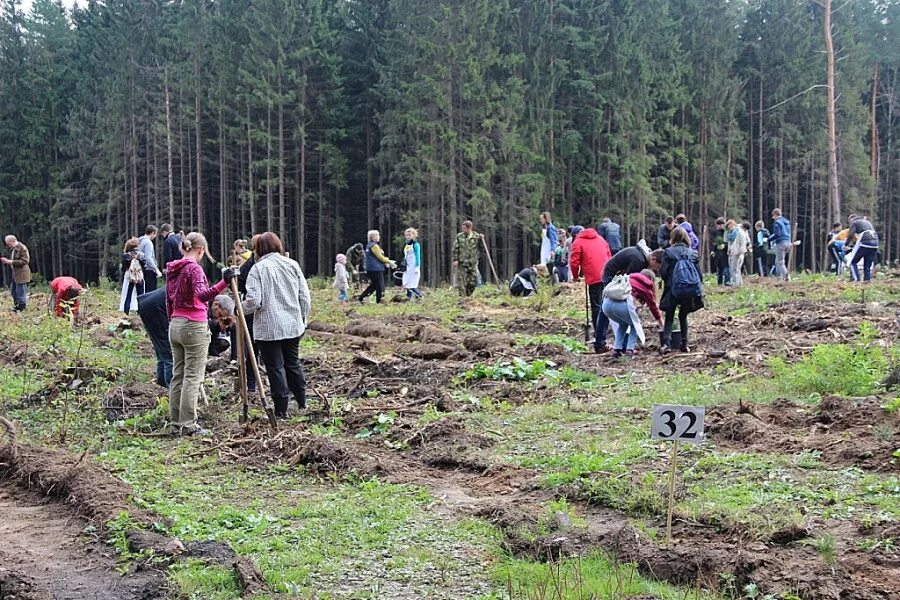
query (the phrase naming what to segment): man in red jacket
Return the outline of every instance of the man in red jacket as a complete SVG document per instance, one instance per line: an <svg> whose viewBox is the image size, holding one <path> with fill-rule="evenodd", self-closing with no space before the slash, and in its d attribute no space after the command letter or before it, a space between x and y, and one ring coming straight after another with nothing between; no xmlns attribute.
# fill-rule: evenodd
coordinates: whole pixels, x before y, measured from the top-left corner
<svg viewBox="0 0 900 600"><path fill-rule="evenodd" d="M53 279L50 284L51 292L51 305L55 305L55 312L57 317L63 317L71 308L71 315L77 319L79 312L79 297L83 290L78 280L72 277L64 276Z"/></svg>
<svg viewBox="0 0 900 600"><path fill-rule="evenodd" d="M580 232L573 243L570 258L570 268L572 273L573 281L577 281L583 275L590 299L592 320L595 332L594 349L597 354L608 350L605 339L600 339L597 321L602 313L601 308L603 287L602 278L605 265L612 255L607 241L599 235L595 229L587 228Z"/></svg>

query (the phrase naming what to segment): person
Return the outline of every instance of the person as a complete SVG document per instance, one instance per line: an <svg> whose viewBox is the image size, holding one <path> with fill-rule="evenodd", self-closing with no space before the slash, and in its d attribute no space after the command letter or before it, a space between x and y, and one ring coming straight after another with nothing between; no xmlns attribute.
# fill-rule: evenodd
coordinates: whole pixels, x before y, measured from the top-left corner
<svg viewBox="0 0 900 600"><path fill-rule="evenodd" d="M754 267L753 246L752 242L753 236L751 224L745 221L739 224L746 236L748 245L743 264L742 273L748 276L752 275L754 271Z"/></svg>
<svg viewBox="0 0 900 600"><path fill-rule="evenodd" d="M407 300L415 299L420 300L423 298L422 292L418 289L420 280L421 268L422 261L421 256L421 246L418 240L418 233L416 229L412 228L407 228L404 233L406 241L404 248L405 269L403 273L402 283L407 292Z"/></svg>
<svg viewBox="0 0 900 600"><path fill-rule="evenodd" d="M648 268L638 273L629 274L626 279L627 283L620 291L627 294L625 298L617 297L611 294L606 294L603 303L603 313L613 326L614 332L613 358L618 358L624 354L628 356L634 355L637 342L645 343L645 339L641 321L636 309L636 302L646 304L657 322L661 327L662 323L661 314L657 305L655 290L655 273ZM609 292L617 284L611 283L604 291Z"/></svg>
<svg viewBox="0 0 900 600"><path fill-rule="evenodd" d="M558 240L553 259L553 280L558 283L564 283L569 281L570 277L569 264L570 250L570 246L568 242L566 230L558 227L557 232Z"/></svg>
<svg viewBox="0 0 900 600"><path fill-rule="evenodd" d="M667 216L664 221L660 226L657 232L656 240L657 248L660 249L664 249L668 248L670 235L675 226L675 219L671 216Z"/></svg>
<svg viewBox="0 0 900 600"><path fill-rule="evenodd" d="M558 237L556 228L552 222L551 214L545 211L540 214L540 221L542 229L540 253L540 264L546 265L552 263L554 252L558 244Z"/></svg>
<svg viewBox="0 0 900 600"><path fill-rule="evenodd" d="M249 259L252 254L252 252L246 248L247 241L243 239L237 239L233 244L232 252L227 261L228 266L235 267L239 267L245 263Z"/></svg>
<svg viewBox="0 0 900 600"><path fill-rule="evenodd" d="M621 230L620 226L608 217L606 217L598 227L597 232L608 244L612 255L616 254L622 249Z"/></svg>
<svg viewBox="0 0 900 600"><path fill-rule="evenodd" d="M662 341L660 352L665 353L670 351L675 312L677 308L681 332L681 352L689 352L688 339L688 314L704 307L702 292L702 284L699 273L699 254L690 248L690 239L683 228L675 228L670 239L670 247L664 251L659 272L664 284L664 290L660 305L665 314Z"/></svg>
<svg viewBox="0 0 900 600"><path fill-rule="evenodd" d="M453 266L457 268L457 281L461 296L468 297L472 295L478 284L478 264L482 235L475 232L473 222L468 220L462 223L461 232L457 234L452 250L452 258Z"/></svg>
<svg viewBox="0 0 900 600"><path fill-rule="evenodd" d="M362 281L362 273L364 272L365 248L362 243L356 243L347 250L346 255L351 274L355 285L361 285Z"/></svg>
<svg viewBox="0 0 900 600"><path fill-rule="evenodd" d="M346 268L347 258L345 254L337 254L335 258L334 273L335 277L332 286L335 289L339 291L338 300L342 305L346 304L349 298L349 289L350 285L348 272Z"/></svg>
<svg viewBox="0 0 900 600"><path fill-rule="evenodd" d="M20 312L26 309L28 297L28 288L32 278L30 266L30 254L28 248L13 235L6 235L5 243L10 252L10 257L2 257L0 261L12 269L12 286L11 290L14 304L13 311Z"/></svg>
<svg viewBox="0 0 900 600"><path fill-rule="evenodd" d="M290 393L294 396L300 410L307 408L305 375L299 360L300 339L305 332L311 305L311 298L307 282L298 263L284 255L283 243L273 231L261 234L254 246L256 261L247 279L247 293L242 305L244 312L253 315L253 337L259 348L269 379L276 417L286 418Z"/></svg>
<svg viewBox="0 0 900 600"><path fill-rule="evenodd" d="M146 292L144 276L146 271L146 257L138 250L139 242L137 238L131 237L125 244L121 261L121 271L123 275L122 289L120 295L120 311L127 315L132 308L138 308L138 297Z"/></svg>
<svg viewBox="0 0 900 600"><path fill-rule="evenodd" d="M71 315L74 320L78 318L80 308L79 303L79 298L83 291L83 288L76 278L68 276L61 276L53 279L50 283L51 294L50 301L50 306L53 307L56 316L61 318L65 315Z"/></svg>
<svg viewBox="0 0 900 600"><path fill-rule="evenodd" d="M255 394L257 389L255 374L252 368L249 368L249 357L251 350L258 362L261 360L258 346L253 338L254 322L253 315L246 313L245 318L246 326L251 338L251 348L244 348L245 362L248 366L246 370L248 389L249 394ZM241 266L238 275L238 281L239 297L236 301L246 297L247 289L247 282L250 273L255 265L255 254L251 254L250 258ZM250 246L251 252L255 251L257 242L261 234L255 234L250 241ZM233 359L237 359L237 343L233 347Z"/></svg>
<svg viewBox="0 0 900 600"><path fill-rule="evenodd" d="M191 232L182 241L182 258L169 264L167 273L169 277L166 282L166 306L169 323L169 337L173 358L173 373L170 386L169 401L170 422L174 432L184 435L206 434L197 422L197 400L204 377L211 335L208 324L207 303L225 290L234 275L234 270L228 269L223 270L223 279L213 286L209 286L204 272L199 263L208 250L207 238L197 232Z"/></svg>
<svg viewBox="0 0 900 600"><path fill-rule="evenodd" d="M235 303L231 296L224 294L220 294L215 297L210 305L208 313L208 321L211 334L211 339L208 354L213 355L218 355L230 348L232 356L236 359L237 329L234 317Z"/></svg>
<svg viewBox="0 0 900 600"><path fill-rule="evenodd" d="M849 234L849 228L842 228L842 223L834 223L832 229L829 233L827 245L835 273L839 276L843 275L845 267L845 250Z"/></svg>
<svg viewBox="0 0 900 600"><path fill-rule="evenodd" d="M846 260L851 270L851 274L854 281L860 281L859 262L863 261L863 281L870 281L872 277L872 269L878 250L879 239L873 225L868 219L852 214L849 219L848 243L853 244L853 248Z"/></svg>
<svg viewBox="0 0 900 600"><path fill-rule="evenodd" d="M731 274L729 268L728 247L726 237L726 218L720 217L716 219L714 229L709 231L710 256L712 260L712 265L716 272L718 285L728 285L731 280Z"/></svg>
<svg viewBox="0 0 900 600"><path fill-rule="evenodd" d="M160 234L163 239L163 268L165 269L169 263L182 258L181 247L182 236L173 231L173 225L166 223L160 227Z"/></svg>
<svg viewBox="0 0 900 600"><path fill-rule="evenodd" d="M156 357L156 373L155 382L162 387L169 388L172 379L173 369L173 356L169 338L169 321L166 306L166 288L162 287L152 292L139 296L137 312L154 349Z"/></svg>
<svg viewBox="0 0 900 600"><path fill-rule="evenodd" d="M700 246L700 242L692 227L691 223L689 222L684 214L678 214L675 218L676 226L685 230L688 235L691 249L698 251Z"/></svg>
<svg viewBox="0 0 900 600"><path fill-rule="evenodd" d="M659 269L664 251L660 249L651 251L644 241L640 240L636 246L623 249L609 260L605 265L601 282L603 286L608 285L616 275L628 275L648 269L656 273ZM597 338L605 348L609 324L608 320L601 311L597 324Z"/></svg>
<svg viewBox="0 0 900 600"><path fill-rule="evenodd" d="M791 246L791 224L789 220L783 216L780 209L776 208L771 212L773 223L770 238L770 243L774 246L775 252L775 262L776 274L782 280L787 281L789 278L786 262L786 258Z"/></svg>
<svg viewBox="0 0 900 600"><path fill-rule="evenodd" d="M157 235L157 228L153 225L148 225L143 236L139 240L138 251L144 255L144 262L143 266L144 272L144 289L146 293L157 289L157 279L161 274L157 265L154 241Z"/></svg>
<svg viewBox="0 0 900 600"><path fill-rule="evenodd" d="M589 228L580 231L574 241L570 258L570 265L573 281L577 281L583 276L590 301L591 318L595 333L594 346L595 353L607 352L605 327L602 333L602 338L598 325L602 319L602 298L603 286L602 279L605 267L613 256L605 239L600 236L595 229Z"/></svg>
<svg viewBox="0 0 900 600"><path fill-rule="evenodd" d="M377 230L372 230L368 232L368 242L365 253L365 268L369 281L369 285L358 298L359 302L363 304L367 297L374 293L376 297L376 303L381 303L385 289L385 272L386 268L396 268L396 263L385 256L380 246L380 232Z"/></svg>
<svg viewBox="0 0 900 600"><path fill-rule="evenodd" d="M771 246L770 234L763 221L760 220L755 223L756 235L756 243L755 250L757 265L760 277L768 277L774 263L774 253Z"/></svg>
<svg viewBox="0 0 900 600"><path fill-rule="evenodd" d="M521 297L528 297L537 293L538 287L538 276L548 274L545 265L534 265L526 268L522 270L513 277L508 284L509 290L512 296Z"/></svg>
<svg viewBox="0 0 900 600"><path fill-rule="evenodd" d="M742 269L746 253L750 245L750 240L743 228L730 218L726 225L727 234L726 234L728 258L730 278L729 285L739 287L743 285L743 280Z"/></svg>

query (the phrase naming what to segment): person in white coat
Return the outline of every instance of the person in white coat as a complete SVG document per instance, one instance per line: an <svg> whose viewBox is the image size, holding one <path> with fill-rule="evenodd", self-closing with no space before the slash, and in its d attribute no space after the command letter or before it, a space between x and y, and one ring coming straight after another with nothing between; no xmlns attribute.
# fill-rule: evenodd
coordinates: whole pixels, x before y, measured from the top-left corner
<svg viewBox="0 0 900 600"><path fill-rule="evenodd" d="M745 259L745 254L750 248L751 244L750 237L744 229L733 220L728 220L726 224L727 233L726 236L729 264L729 268L731 275L730 286L739 287L743 285L742 273L742 269Z"/></svg>
<svg viewBox="0 0 900 600"><path fill-rule="evenodd" d="M418 233L416 229L412 228L407 228L404 233L406 240L404 251L405 269L403 274L402 283L407 292L407 300L420 300L424 297L422 293L418 288L420 283L421 269L421 246L418 240Z"/></svg>

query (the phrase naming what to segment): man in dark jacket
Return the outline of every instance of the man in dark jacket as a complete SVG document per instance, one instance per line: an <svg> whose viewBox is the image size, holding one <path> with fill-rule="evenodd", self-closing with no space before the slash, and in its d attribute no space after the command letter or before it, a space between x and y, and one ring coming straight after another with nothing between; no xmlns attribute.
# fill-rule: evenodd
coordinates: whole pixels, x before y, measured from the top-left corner
<svg viewBox="0 0 900 600"><path fill-rule="evenodd" d="M181 245L182 238L179 234L174 232L171 224L165 223L160 227L160 234L163 239L163 271L168 263L182 258Z"/></svg>
<svg viewBox="0 0 900 600"><path fill-rule="evenodd" d="M656 237L657 249L665 249L669 246L671 233L675 226L675 222L674 217L668 216L658 229Z"/></svg>
<svg viewBox="0 0 900 600"><path fill-rule="evenodd" d="M612 255L614 255L622 249L621 232L620 226L607 217L603 219L603 222L598 226L597 231L598 234L605 239L609 246Z"/></svg>
<svg viewBox="0 0 900 600"><path fill-rule="evenodd" d="M138 314L142 321L155 351L157 361L156 370L156 384L168 388L172 378L173 364L173 357L168 335L169 323L166 307L166 288L162 287L152 292L140 295L138 299Z"/></svg>
<svg viewBox="0 0 900 600"><path fill-rule="evenodd" d="M590 302L592 321L595 331L594 351L599 353L607 350L605 342L605 335L600 338L597 326L598 321L603 315L601 308L603 286L601 281L604 269L611 257L610 249L606 241L593 229L588 228L579 232L573 243L570 258L570 267L573 282L583 276L587 285Z"/></svg>
<svg viewBox="0 0 900 600"><path fill-rule="evenodd" d="M722 217L718 217L715 222L715 227L709 233L710 255L712 259L712 265L717 274L717 285L726 285L730 282L731 278L728 260L728 250L725 227L727 221Z"/></svg>
<svg viewBox="0 0 900 600"><path fill-rule="evenodd" d="M665 250L658 249L651 251L642 239L637 246L629 247L622 250L610 259L605 265L601 282L603 287L609 284L616 275L637 273L645 269L649 269L655 272L659 270ZM609 324L609 320L601 310L597 325L597 338L605 346Z"/></svg>
<svg viewBox="0 0 900 600"><path fill-rule="evenodd" d="M350 273L352 281L356 286L362 283L362 275L365 271L364 265L365 257L365 246L361 243L356 243L347 250L345 254L347 258L347 264L350 268Z"/></svg>
<svg viewBox="0 0 900 600"><path fill-rule="evenodd" d="M538 272L537 268L532 266L524 269L515 275L509 283L509 290L512 296L521 297L528 297L537 293L538 285ZM543 268L543 265L538 266Z"/></svg>

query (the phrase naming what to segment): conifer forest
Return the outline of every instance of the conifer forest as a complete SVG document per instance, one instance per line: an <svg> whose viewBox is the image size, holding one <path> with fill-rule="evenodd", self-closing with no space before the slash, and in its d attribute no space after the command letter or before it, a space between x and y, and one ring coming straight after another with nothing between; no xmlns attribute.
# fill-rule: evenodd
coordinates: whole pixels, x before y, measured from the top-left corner
<svg viewBox="0 0 900 600"><path fill-rule="evenodd" d="M90 281L113 273L123 242L152 223L205 232L216 258L230 251L232 240L268 229L279 234L307 273L329 274L335 255L377 227L394 257L404 227L420 229L425 279L431 285L451 278L450 246L461 221L471 219L485 236L501 278L536 260L540 239L539 211L550 210L558 227L575 223L593 226L606 215L622 223L625 244L651 235L665 216L683 211L699 230L719 215L754 222L780 207L796 226L795 269L821 269L827 230L851 211L869 216L881 233L885 261L900 259L900 2L887 0L88 0L69 10L58 0L34 0L26 11L20 0L0 0L0 229L27 242L35 269L47 279L62 272Z"/></svg>

